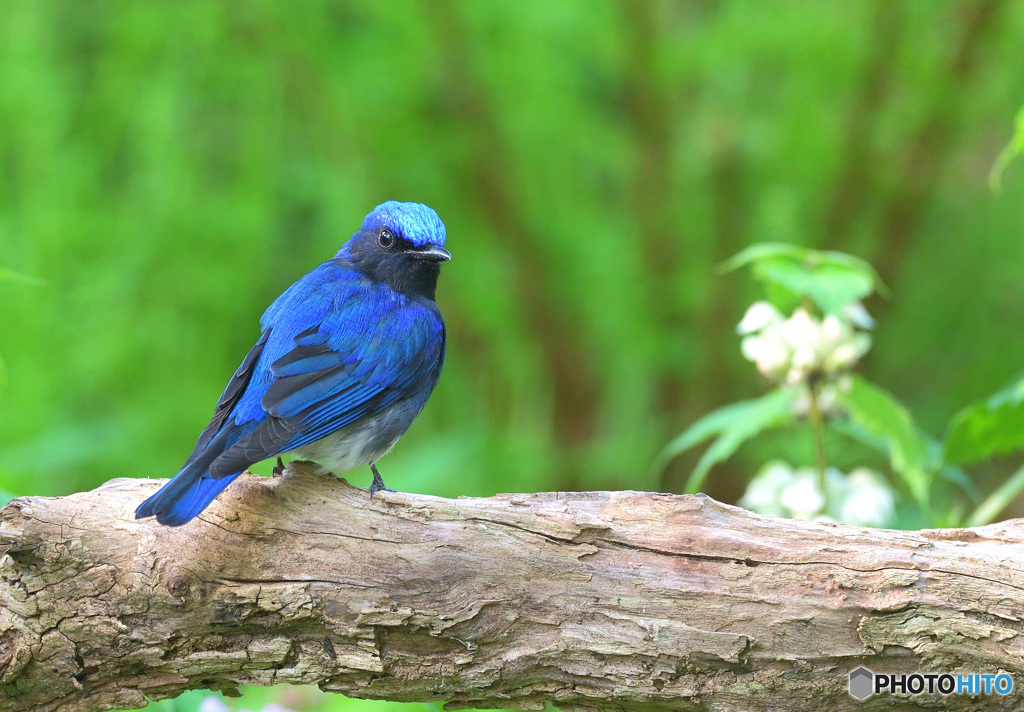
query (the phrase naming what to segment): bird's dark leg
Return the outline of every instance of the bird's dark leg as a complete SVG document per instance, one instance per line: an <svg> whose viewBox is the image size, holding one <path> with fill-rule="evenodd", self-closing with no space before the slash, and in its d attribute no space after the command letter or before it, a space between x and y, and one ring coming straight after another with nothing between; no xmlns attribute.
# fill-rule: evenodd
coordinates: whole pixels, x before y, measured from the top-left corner
<svg viewBox="0 0 1024 712"><path fill-rule="evenodd" d="M381 490L392 492L396 491L386 486L377 469L375 463L371 462L370 465L373 475L373 481L369 489L371 497Z"/></svg>
<svg viewBox="0 0 1024 712"><path fill-rule="evenodd" d="M284 473L285 467L282 459L279 455L277 458L277 462L273 470L273 476L279 476Z"/></svg>

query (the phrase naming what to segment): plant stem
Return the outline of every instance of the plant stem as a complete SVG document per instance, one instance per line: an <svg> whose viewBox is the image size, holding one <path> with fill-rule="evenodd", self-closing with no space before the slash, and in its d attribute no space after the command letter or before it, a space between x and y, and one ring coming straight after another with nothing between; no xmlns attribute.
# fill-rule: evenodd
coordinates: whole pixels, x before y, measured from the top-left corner
<svg viewBox="0 0 1024 712"><path fill-rule="evenodd" d="M811 378L808 384L810 396L809 401L808 413L815 444L815 457L819 483L823 497L827 500L825 471L826 467L826 457L823 420L819 402L819 385L817 379Z"/></svg>

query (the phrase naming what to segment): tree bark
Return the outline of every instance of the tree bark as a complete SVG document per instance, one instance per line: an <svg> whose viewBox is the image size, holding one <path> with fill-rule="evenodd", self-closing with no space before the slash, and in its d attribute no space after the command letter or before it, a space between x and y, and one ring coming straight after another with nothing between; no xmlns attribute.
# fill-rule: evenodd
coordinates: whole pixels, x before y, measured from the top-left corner
<svg viewBox="0 0 1024 712"><path fill-rule="evenodd" d="M861 664L876 672L1010 673L1021 681L1024 604L1024 528L1015 521L971 530L886 531L764 517L699 496L622 492L549 493L454 500L400 493L369 494L304 464L292 464L280 478L243 475L199 519L176 529L133 519L133 509L163 481L117 479L94 491L59 498L19 497L0 512L0 642L0 710L97 710L135 707L194 688L231 690L239 684L302 683L358 697L408 701L446 700L450 707L510 707L540 710L549 701L563 710L705 710L880 709L897 701L879 694L859 703L847 694L848 673ZM904 700L903 707L1020 707L1017 690L1007 697L918 695Z"/></svg>

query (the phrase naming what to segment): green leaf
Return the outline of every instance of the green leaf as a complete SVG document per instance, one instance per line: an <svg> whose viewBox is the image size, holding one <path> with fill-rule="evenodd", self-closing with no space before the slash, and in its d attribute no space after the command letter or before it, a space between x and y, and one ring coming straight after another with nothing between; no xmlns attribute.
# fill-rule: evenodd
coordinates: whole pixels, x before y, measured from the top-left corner
<svg viewBox="0 0 1024 712"><path fill-rule="evenodd" d="M727 272L749 264L752 268L755 278L765 283L769 290L782 290L799 298L809 298L826 313L837 313L850 303L865 298L875 290L884 293L885 288L874 269L864 260L839 252L819 251L784 243L759 243L749 247L724 263L720 269Z"/></svg>
<svg viewBox="0 0 1024 712"><path fill-rule="evenodd" d="M857 422L849 420L841 420L833 419L827 421L827 425L830 430L838 433L853 441L873 450L887 454L887 445L884 439L876 434L867 431Z"/></svg>
<svg viewBox="0 0 1024 712"><path fill-rule="evenodd" d="M13 499L16 496L1 489L0 490L0 507L1 507Z"/></svg>
<svg viewBox="0 0 1024 712"><path fill-rule="evenodd" d="M1024 467L1022 467L985 500L971 515L968 520L966 526L970 527L979 526L991 523L1024 489Z"/></svg>
<svg viewBox="0 0 1024 712"><path fill-rule="evenodd" d="M854 422L872 438L865 438L862 442L869 443L874 439L884 445L893 469L904 481L923 508L928 508L928 491L931 478L928 439L919 432L908 410L889 393L883 389L858 376L853 376L850 389L840 393L840 400Z"/></svg>
<svg viewBox="0 0 1024 712"><path fill-rule="evenodd" d="M780 285L802 296L808 297L825 312L837 314L847 305L870 295L873 290L873 281L871 276L853 268L836 264L820 264L814 267L786 258L777 258L760 262L754 267L755 275L762 281Z"/></svg>
<svg viewBox="0 0 1024 712"><path fill-rule="evenodd" d="M1001 179L1007 167L1017 156L1024 155L1024 107L1016 115L1014 132L1010 140L1000 153L993 165L989 175L990 188L995 192L1001 191Z"/></svg>
<svg viewBox="0 0 1024 712"><path fill-rule="evenodd" d="M11 281L16 281L35 286L43 286L47 283L41 279L27 275L21 274L5 268L0 267L0 281L6 280Z"/></svg>
<svg viewBox="0 0 1024 712"><path fill-rule="evenodd" d="M1004 455L1024 448L1024 373L1016 381L987 399L968 406L953 417L947 432L945 448L945 458L948 462L961 464L979 461L998 455Z"/></svg>
<svg viewBox="0 0 1024 712"><path fill-rule="evenodd" d="M748 265L755 264L766 259L784 257L802 261L806 260L814 253L810 249L787 243L758 243L751 245L718 266L721 273L727 273Z"/></svg>
<svg viewBox="0 0 1024 712"><path fill-rule="evenodd" d="M927 470L935 470L938 477L947 482L960 488L972 503L980 503L981 497L975 484L968 474L960 467L942 461L942 444L929 437L921 435L926 441L928 456ZM860 424L849 420L832 420L827 423L830 430L866 447L888 455L888 446L886 440L878 435L867 432Z"/></svg>
<svg viewBox="0 0 1024 712"><path fill-rule="evenodd" d="M687 482L685 491L691 493L699 490L711 468L732 455L742 443L769 428L787 423L792 419L790 407L797 394L793 389L777 389L760 398L737 402L718 409L700 419L683 433L668 444L656 458L653 471L660 474L672 459L687 450L713 437L718 436L702 456Z"/></svg>

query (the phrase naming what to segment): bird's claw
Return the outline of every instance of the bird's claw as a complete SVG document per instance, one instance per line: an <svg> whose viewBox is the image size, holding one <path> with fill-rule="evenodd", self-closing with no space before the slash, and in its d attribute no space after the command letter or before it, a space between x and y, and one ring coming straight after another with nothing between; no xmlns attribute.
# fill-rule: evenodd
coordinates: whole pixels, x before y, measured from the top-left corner
<svg viewBox="0 0 1024 712"><path fill-rule="evenodd" d="M277 462L273 470L273 476L278 476L282 475L285 469L285 465L282 459L279 455L277 458Z"/></svg>
<svg viewBox="0 0 1024 712"><path fill-rule="evenodd" d="M373 481L369 489L369 491L371 498L379 491L395 492L395 490L386 486L377 469L374 463L370 464L373 475Z"/></svg>
<svg viewBox="0 0 1024 712"><path fill-rule="evenodd" d="M380 486L376 481L370 485L369 491L371 498L375 496L379 491L393 492L397 491L392 488L387 487L382 484Z"/></svg>

